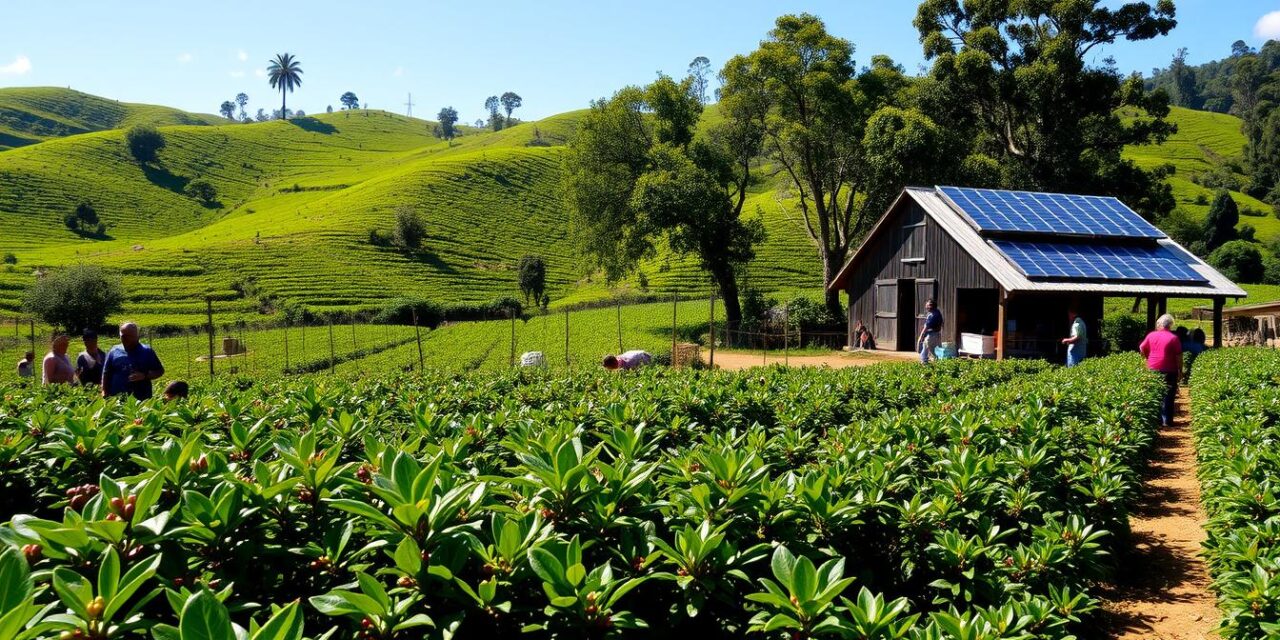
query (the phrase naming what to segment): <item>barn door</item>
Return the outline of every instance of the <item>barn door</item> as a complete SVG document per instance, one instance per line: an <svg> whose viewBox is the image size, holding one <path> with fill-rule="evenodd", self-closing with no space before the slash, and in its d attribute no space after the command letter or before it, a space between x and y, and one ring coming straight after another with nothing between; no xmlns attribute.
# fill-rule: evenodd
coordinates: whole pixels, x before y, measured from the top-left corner
<svg viewBox="0 0 1280 640"><path fill-rule="evenodd" d="M897 345L898 299L898 289L896 280L876 280L873 299L875 312L872 330L874 338L879 345Z"/></svg>

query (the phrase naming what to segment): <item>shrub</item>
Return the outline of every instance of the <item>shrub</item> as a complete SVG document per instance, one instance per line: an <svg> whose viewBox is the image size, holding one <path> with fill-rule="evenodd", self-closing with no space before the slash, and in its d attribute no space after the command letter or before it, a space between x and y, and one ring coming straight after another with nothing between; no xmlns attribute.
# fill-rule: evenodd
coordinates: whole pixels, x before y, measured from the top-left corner
<svg viewBox="0 0 1280 640"><path fill-rule="evenodd" d="M395 209L395 224L393 234L395 244L407 250L414 250L420 247L422 241L426 234L425 225L418 213L412 207L402 206Z"/></svg>
<svg viewBox="0 0 1280 640"><path fill-rule="evenodd" d="M1199 193L1196 197L1194 201L1196 205L1206 206L1210 203L1207 197L1204 193Z"/></svg>
<svg viewBox="0 0 1280 640"><path fill-rule="evenodd" d="M15 265L19 262L15 254L11 252L6 252L3 257L3 263L7 265Z"/></svg>
<svg viewBox="0 0 1280 640"><path fill-rule="evenodd" d="M124 293L120 279L109 274L100 267L89 265L79 265L54 272L38 279L25 293L23 307L49 325L71 332L102 327L110 315L117 313L123 308Z"/></svg>
<svg viewBox="0 0 1280 640"><path fill-rule="evenodd" d="M393 245L393 239L390 234L371 227L368 231L368 241L370 245L378 247L388 247Z"/></svg>
<svg viewBox="0 0 1280 640"><path fill-rule="evenodd" d="M158 152L166 146L166 142L162 134L153 125L137 125L130 128L126 133L126 142L131 155L140 163L145 164L156 160Z"/></svg>
<svg viewBox="0 0 1280 640"><path fill-rule="evenodd" d="M213 184L206 180L201 178L197 178L189 182L186 187L185 191L187 195L207 206L216 204L218 195L216 189Z"/></svg>
<svg viewBox="0 0 1280 640"><path fill-rule="evenodd" d="M1264 258L1264 267L1263 284L1280 285L1280 259L1273 255Z"/></svg>
<svg viewBox="0 0 1280 640"><path fill-rule="evenodd" d="M1209 255L1208 262L1225 276L1233 281L1248 283L1257 283L1262 281L1265 269L1261 253L1255 245L1243 240L1234 240L1221 245Z"/></svg>
<svg viewBox="0 0 1280 640"><path fill-rule="evenodd" d="M795 328L806 330L828 329L840 324L840 320L833 316L824 303L807 297L796 297L786 304L787 317L790 325Z"/></svg>
<svg viewBox="0 0 1280 640"><path fill-rule="evenodd" d="M1126 351L1135 351L1147 333L1148 329L1144 318L1134 314L1107 315L1102 324L1101 335L1109 346L1110 352L1115 353Z"/></svg>
<svg viewBox="0 0 1280 640"><path fill-rule="evenodd" d="M532 297L535 303L541 300L545 288L546 274L546 267L544 259L540 256L534 255L525 255L520 260L518 266L518 276L519 286L526 302Z"/></svg>
<svg viewBox="0 0 1280 640"><path fill-rule="evenodd" d="M1212 252L1225 243L1235 239L1236 235L1235 228L1239 221L1238 207L1227 191L1223 190L1217 193L1203 225L1203 235L1207 251Z"/></svg>
<svg viewBox="0 0 1280 640"><path fill-rule="evenodd" d="M413 324L415 310L418 325L434 329L444 320L445 314L443 307L437 303L424 299L419 298L401 297L388 302L374 317L374 322L384 324Z"/></svg>
<svg viewBox="0 0 1280 640"><path fill-rule="evenodd" d="M101 221L91 202L83 201L77 205L73 211L64 216L64 223L67 228L75 233L105 235L105 226Z"/></svg>

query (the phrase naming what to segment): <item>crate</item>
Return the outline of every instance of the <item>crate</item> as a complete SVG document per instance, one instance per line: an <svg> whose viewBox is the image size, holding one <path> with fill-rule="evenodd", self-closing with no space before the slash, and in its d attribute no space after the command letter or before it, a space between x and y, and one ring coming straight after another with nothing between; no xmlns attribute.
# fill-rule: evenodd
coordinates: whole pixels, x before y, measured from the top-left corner
<svg viewBox="0 0 1280 640"><path fill-rule="evenodd" d="M962 333L960 351L967 354L984 355L993 355L995 352L995 336L991 336L973 333Z"/></svg>
<svg viewBox="0 0 1280 640"><path fill-rule="evenodd" d="M678 368L689 367L700 362L700 345L693 343L680 343L675 346L675 350L672 355L672 366Z"/></svg>

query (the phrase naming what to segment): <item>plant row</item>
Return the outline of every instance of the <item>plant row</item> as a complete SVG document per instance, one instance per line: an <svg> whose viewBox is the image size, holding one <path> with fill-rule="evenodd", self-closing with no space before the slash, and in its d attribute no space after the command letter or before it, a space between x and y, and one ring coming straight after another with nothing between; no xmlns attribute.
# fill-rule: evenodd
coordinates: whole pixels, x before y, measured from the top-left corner
<svg viewBox="0 0 1280 640"><path fill-rule="evenodd" d="M1223 616L1220 633L1229 638L1269 638L1280 634L1280 486L1280 452L1275 445L1280 439L1280 352L1261 348L1243 348L1208 352L1197 358L1191 382L1191 398L1203 504L1208 515L1205 551Z"/></svg>
<svg viewBox="0 0 1280 640"><path fill-rule="evenodd" d="M498 375L397 377L348 383L332 379L277 381L250 389L206 388L181 404L103 402L73 390L7 390L0 406L0 513L9 519L0 536L8 548L1 560L0 629L25 629L12 637L234 637L286 639L325 629L320 638L708 636L903 638L1064 638L1075 632L1096 605L1088 589L1108 568L1109 550L1122 543L1139 465L1152 437L1162 384L1135 359L1120 356L1068 370L1031 363L941 363L936 367L893 365L835 372L779 369L744 373L648 371L635 375L548 375L526 371Z"/></svg>

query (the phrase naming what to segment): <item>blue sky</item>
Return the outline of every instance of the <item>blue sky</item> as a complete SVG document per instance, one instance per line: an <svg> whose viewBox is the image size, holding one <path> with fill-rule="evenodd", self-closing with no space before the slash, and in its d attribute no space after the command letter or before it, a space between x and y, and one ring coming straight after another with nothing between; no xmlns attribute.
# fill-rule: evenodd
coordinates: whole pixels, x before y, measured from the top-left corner
<svg viewBox="0 0 1280 640"><path fill-rule="evenodd" d="M484 97L513 89L525 99L518 116L531 120L580 107L625 85L650 81L658 71L682 75L692 57L705 55L717 70L730 55L752 51L781 13L808 11L822 17L832 32L854 42L859 65L875 54L886 53L915 73L924 63L911 21L917 4L912 0L720 0L710 2L588 0L496 1L469 3L350 1L223 3L70 1L40 2L2 0L0 8L9 27L0 43L0 86L65 86L121 100L161 104L210 114L241 90L251 96L250 109L278 107L279 97L260 74L274 52L293 52L305 70L303 87L289 98L290 107L315 112L337 103L339 94L350 89L371 107L404 112L407 94L413 94L415 116L430 117L445 105L455 106L466 123L483 116ZM1187 46L1192 62L1223 57L1237 38L1258 46L1269 37L1280 38L1280 0L1176 0L1180 25L1169 37L1138 43L1122 43L1099 51L1098 58L1113 55L1122 69L1144 71L1166 64L1176 49Z"/></svg>

